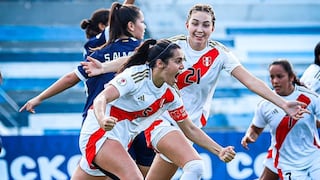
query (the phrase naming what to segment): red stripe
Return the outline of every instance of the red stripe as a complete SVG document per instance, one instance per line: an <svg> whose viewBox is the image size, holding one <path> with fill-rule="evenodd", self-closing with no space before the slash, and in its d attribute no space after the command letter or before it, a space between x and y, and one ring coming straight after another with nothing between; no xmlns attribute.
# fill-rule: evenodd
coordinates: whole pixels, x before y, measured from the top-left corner
<svg viewBox="0 0 320 180"><path fill-rule="evenodd" d="M296 124L297 120L292 119L290 116L286 115L281 121L276 130L276 143L275 147L277 151L276 154L275 161L274 163L275 167L278 167L279 155L279 151L285 139L289 132L294 126ZM301 93L297 99L297 101L300 101L305 103L308 105L310 104L311 100L306 96L302 94ZM307 107L302 107L305 108Z"/></svg>
<svg viewBox="0 0 320 180"><path fill-rule="evenodd" d="M157 125L161 124L162 120L158 120L154 121L147 129L145 129L144 133L146 138L147 146L147 147L152 148L154 147L152 147L151 138L151 132L155 129Z"/></svg>
<svg viewBox="0 0 320 180"><path fill-rule="evenodd" d="M280 180L284 180L283 174L281 170L279 168L278 170L278 175L280 179Z"/></svg>
<svg viewBox="0 0 320 180"><path fill-rule="evenodd" d="M91 135L88 142L86 146L86 158L88 163L91 168L95 168L91 165L92 163L92 162L96 154L96 145L97 141L101 139L105 133L105 131L103 129L99 128L98 130Z"/></svg>
<svg viewBox="0 0 320 180"><path fill-rule="evenodd" d="M200 120L203 127L206 125L207 121L208 120L204 117L203 113Z"/></svg>
<svg viewBox="0 0 320 180"><path fill-rule="evenodd" d="M210 68L216 59L219 54L218 50L216 49L211 49L211 50L207 52L207 53L200 57L198 61L194 65L178 75L177 80L177 85L179 89L181 89L194 83L195 83L199 84L200 82L201 77L203 77L207 72Z"/></svg>
<svg viewBox="0 0 320 180"><path fill-rule="evenodd" d="M269 149L267 153L267 159L273 158L272 157L272 149Z"/></svg>
<svg viewBox="0 0 320 180"><path fill-rule="evenodd" d="M153 102L150 106L145 109L139 111L129 112L127 111L114 106L111 107L110 112L110 116L112 116L118 118L118 122L119 121L126 119L131 121L140 117L146 117L150 116L158 111L164 104L168 103L173 102L174 98L174 94L172 93L170 89L167 89L165 93L164 93L162 97Z"/></svg>
<svg viewBox="0 0 320 180"><path fill-rule="evenodd" d="M314 138L314 145L318 148L320 149L320 145L317 143L316 138L315 136Z"/></svg>

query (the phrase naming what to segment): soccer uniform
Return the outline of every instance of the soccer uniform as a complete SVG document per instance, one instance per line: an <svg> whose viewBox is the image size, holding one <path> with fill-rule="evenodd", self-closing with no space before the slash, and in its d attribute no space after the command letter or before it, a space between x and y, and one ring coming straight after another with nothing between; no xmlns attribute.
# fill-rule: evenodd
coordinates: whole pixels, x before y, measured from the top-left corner
<svg viewBox="0 0 320 180"><path fill-rule="evenodd" d="M125 149L128 149L130 144L137 135L151 125L161 113L168 111L174 121L182 121L188 116L185 110L180 96L177 90L165 83L159 88L154 85L151 76L151 70L147 65L131 66L108 83L112 85L121 93L119 98L107 104L106 111L106 116L114 116L119 120L112 130L108 131L101 129L92 109L88 110L88 115L81 130L79 143L82 156L80 164L81 168L90 174L91 174L91 164L96 154L99 150L104 142L107 138L119 141Z"/></svg>
<svg viewBox="0 0 320 180"><path fill-rule="evenodd" d="M307 104L307 108L312 114L303 114L304 117L299 120L294 120L287 116L283 110L269 101L264 100L257 105L252 123L259 128L264 128L268 125L270 128L270 133L275 142L272 145L272 157L274 160L274 165L278 170L280 178L287 179L304 179L309 177L315 179L320 177L320 143L315 120L320 118L320 100L318 95L312 91L301 86L296 86L294 92L287 96L282 97L288 100L297 100Z"/></svg>
<svg viewBox="0 0 320 180"><path fill-rule="evenodd" d="M101 46L105 44L107 41L109 34L109 26L102 31L102 32L98 34L94 37L90 38L85 44L84 47L84 51L83 53L84 59L93 52L93 49Z"/></svg>
<svg viewBox="0 0 320 180"><path fill-rule="evenodd" d="M129 38L127 39L120 39L109 45L100 50L93 52L90 56L97 59L102 62L106 61L110 61L119 57L126 56L132 54L136 47L140 45L141 41L134 38ZM88 109L93 103L94 98L104 89L105 84L109 82L110 80L114 78L115 73L108 73L93 77L89 78L83 69L82 66L78 66L78 68L75 72L81 80L85 81L85 85L87 90L87 101L84 108L83 112L83 117L85 118L87 114ZM145 138L144 133L141 133L135 140L133 143L132 148L129 149L129 152L133 159L140 165L146 166L150 166L154 158L155 154L153 149L147 147ZM103 32L97 40L97 42L105 42L105 37Z"/></svg>
<svg viewBox="0 0 320 180"><path fill-rule="evenodd" d="M274 143L275 142L274 137L271 137L271 141L269 149L268 147L267 155L263 161L263 165L273 172L273 173L278 174L278 170L274 165L274 161L272 157L272 146Z"/></svg>
<svg viewBox="0 0 320 180"><path fill-rule="evenodd" d="M320 66L315 64L311 64L305 71L302 76L300 80L309 88L314 91L320 94Z"/></svg>
<svg viewBox="0 0 320 180"><path fill-rule="evenodd" d="M94 37L90 38L85 44L84 46L84 50L83 54L85 59L87 59L85 58L93 52L92 48L93 49L99 47L106 43L106 38L105 40L104 32L103 32L101 33L100 33Z"/></svg>
<svg viewBox="0 0 320 180"><path fill-rule="evenodd" d="M171 41L178 44L182 49L185 55L186 61L184 61L184 70L177 78L177 85L182 97L186 109L191 119L196 126L200 128L205 126L210 112L211 102L218 80L221 71L224 70L230 74L238 66L240 66L240 62L227 48L217 41L209 41L205 49L198 51L193 50L188 43L188 37L182 35L170 38ZM158 142L165 134L160 132L164 129L170 126L170 122L174 123L168 114L164 113L159 119L167 120L156 127L158 131L153 131L151 142L155 149Z"/></svg>
<svg viewBox="0 0 320 180"><path fill-rule="evenodd" d="M130 38L126 39L119 39L107 46L103 48L92 53L90 56L100 61L101 62L110 61L119 57L126 56L132 54L136 47L140 45L141 41L134 38ZM115 74L116 73L107 73L93 77L88 78L90 77L88 75L82 67L82 65L79 65L75 71L74 71L79 78L80 79L85 82L85 86L87 95L87 99L83 112L83 118L85 118L87 114L87 112L89 108L93 103L94 98L104 89L105 84L109 82L110 80L114 78Z"/></svg>

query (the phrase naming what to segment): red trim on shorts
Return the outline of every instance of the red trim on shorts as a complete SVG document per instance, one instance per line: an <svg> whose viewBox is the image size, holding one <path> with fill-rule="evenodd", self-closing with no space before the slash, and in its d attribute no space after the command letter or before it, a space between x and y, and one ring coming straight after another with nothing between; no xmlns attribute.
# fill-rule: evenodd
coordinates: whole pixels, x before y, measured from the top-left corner
<svg viewBox="0 0 320 180"><path fill-rule="evenodd" d="M94 157L95 159L96 153L96 145L97 141L101 139L105 133L105 131L103 129L99 128L98 130L91 135L86 146L85 153L86 151L86 159L90 167L90 168L95 169L95 168L92 164Z"/></svg>
<svg viewBox="0 0 320 180"><path fill-rule="evenodd" d="M146 128L144 132L145 136L148 149L149 148L150 148L154 149L151 142L151 132L155 129L157 125L162 124L160 123L164 121L162 120L155 120L147 129Z"/></svg>
<svg viewBox="0 0 320 180"><path fill-rule="evenodd" d="M271 159L272 157L272 149L269 149L267 152L267 159Z"/></svg>
<svg viewBox="0 0 320 180"><path fill-rule="evenodd" d="M203 128L207 123L207 120L203 114L202 113L200 121L202 125Z"/></svg>

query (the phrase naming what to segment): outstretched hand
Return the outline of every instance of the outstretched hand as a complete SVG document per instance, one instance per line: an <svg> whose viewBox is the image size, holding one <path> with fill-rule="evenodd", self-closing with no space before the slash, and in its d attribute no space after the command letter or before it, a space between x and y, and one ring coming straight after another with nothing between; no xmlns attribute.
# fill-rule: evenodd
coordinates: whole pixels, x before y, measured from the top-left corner
<svg viewBox="0 0 320 180"><path fill-rule="evenodd" d="M235 150L234 152L234 147L232 146L228 146L226 147L221 149L220 153L219 154L219 159L222 161L227 163L233 160L236 154Z"/></svg>
<svg viewBox="0 0 320 180"><path fill-rule="evenodd" d="M22 112L23 110L30 111L28 112L35 114L33 113L37 113L35 111L35 107L41 103L41 101L36 98L32 98L31 100L27 101L27 103L26 103L20 108L19 112Z"/></svg>
<svg viewBox="0 0 320 180"><path fill-rule="evenodd" d="M98 60L89 56L87 56L87 60L89 60L85 62L81 62L81 64L83 67L83 68L90 78L91 77L96 76L102 74L103 74L103 70L102 63Z"/></svg>
<svg viewBox="0 0 320 180"><path fill-rule="evenodd" d="M257 138L251 137L251 136L246 134L242 139L241 141L241 145L247 150L249 150L248 143L254 143L255 142Z"/></svg>
<svg viewBox="0 0 320 180"><path fill-rule="evenodd" d="M306 108L307 105L305 103L298 101L290 101L288 102L287 103L285 109L286 113L291 117L296 120L300 120L298 119L303 118L303 114L306 113L310 114L310 113Z"/></svg>

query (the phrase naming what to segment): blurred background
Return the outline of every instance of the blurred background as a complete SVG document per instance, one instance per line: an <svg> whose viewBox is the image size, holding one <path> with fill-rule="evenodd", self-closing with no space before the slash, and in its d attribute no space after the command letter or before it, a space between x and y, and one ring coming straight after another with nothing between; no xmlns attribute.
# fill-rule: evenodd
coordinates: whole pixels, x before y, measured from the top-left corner
<svg viewBox="0 0 320 180"><path fill-rule="evenodd" d="M28 100L41 92L64 74L73 70L82 60L82 47L86 40L84 31L79 27L82 19L89 19L93 11L99 8L109 8L113 1L109 0L0 0L0 70L4 79L0 87L0 134L3 139L4 149L12 148L16 150L23 142L35 142L38 137L43 144L54 141L63 146L63 142L59 142L60 137L70 138L74 144L74 152L78 154L77 140L82 120L81 113L85 100L84 87L82 83L58 95L47 100L36 108L36 115L25 112L19 114L18 109ZM187 34L185 23L188 11L196 3L208 3L212 5L216 14L216 19L215 31L212 35L212 39L222 42L238 56L244 66L255 75L269 84L268 71L268 64L277 58L286 58L291 61L299 77L307 66L313 62L313 48L320 39L320 0L217 0L164 0L158 1L136 0L135 4L144 12L147 29L145 38L164 38L179 34ZM210 135L221 137L221 144L230 144L237 143L250 123L255 106L261 99L247 89L228 74L222 72L216 92L213 98L210 118L204 130ZM33 168L37 176L29 176L28 172L22 171L15 175L14 170L9 170L21 152L17 151L10 156L2 152L0 158L0 174L6 174L7 179L15 179L19 177L33 179L60 179L50 175L43 175L40 165ZM213 174L220 174L219 178L224 179L221 174L227 172L225 179L238 179L255 178L259 173L254 165L250 163L252 173L240 177L236 175L245 172L235 164L239 171L229 170L225 166ZM40 156L48 156L47 154L35 156L32 152L39 151L37 146L29 144L32 150L30 157L36 159ZM70 177L71 170L63 170L59 170L67 175L58 177L62 179ZM269 141L267 136L266 141L259 151L264 152L268 146ZM6 170L1 169L3 159L6 164ZM213 179L214 175L206 175L207 179ZM256 155L249 154L250 159L255 159ZM30 137L26 140L20 140L24 137ZM52 153L54 158L55 151L53 147ZM40 138L51 138L48 141ZM235 139L225 137L235 137Z"/></svg>
<svg viewBox="0 0 320 180"><path fill-rule="evenodd" d="M0 130L1 134L41 134L79 131L81 121L80 114L83 106L85 95L82 83L60 95L52 98L37 107L37 113L33 115L26 113L19 113L15 111L28 100L38 94L64 74L73 70L82 60L82 46L86 40L84 31L80 27L81 19L90 18L92 11L102 7L109 8L113 1L107 0L97 0L93 1L85 0L7 0L1 0L0 5L0 67L4 80L0 87L1 95L0 107L1 123ZM306 66L313 62L313 48L320 39L320 1L308 0L250 0L236 1L220 0L208 1L197 1L211 4L216 12L216 26L212 38L221 42L231 49L251 72L268 83L268 76L267 65L276 58L287 58L293 63L298 75L302 73ZM227 74L222 74L212 105L212 114L207 129L233 129L242 130L246 128L251 119L253 110L259 98ZM196 1L188 0L163 0L158 2L137 0L136 4L144 11L147 28L146 38L164 38L179 34L186 34L185 23L188 11Z"/></svg>

